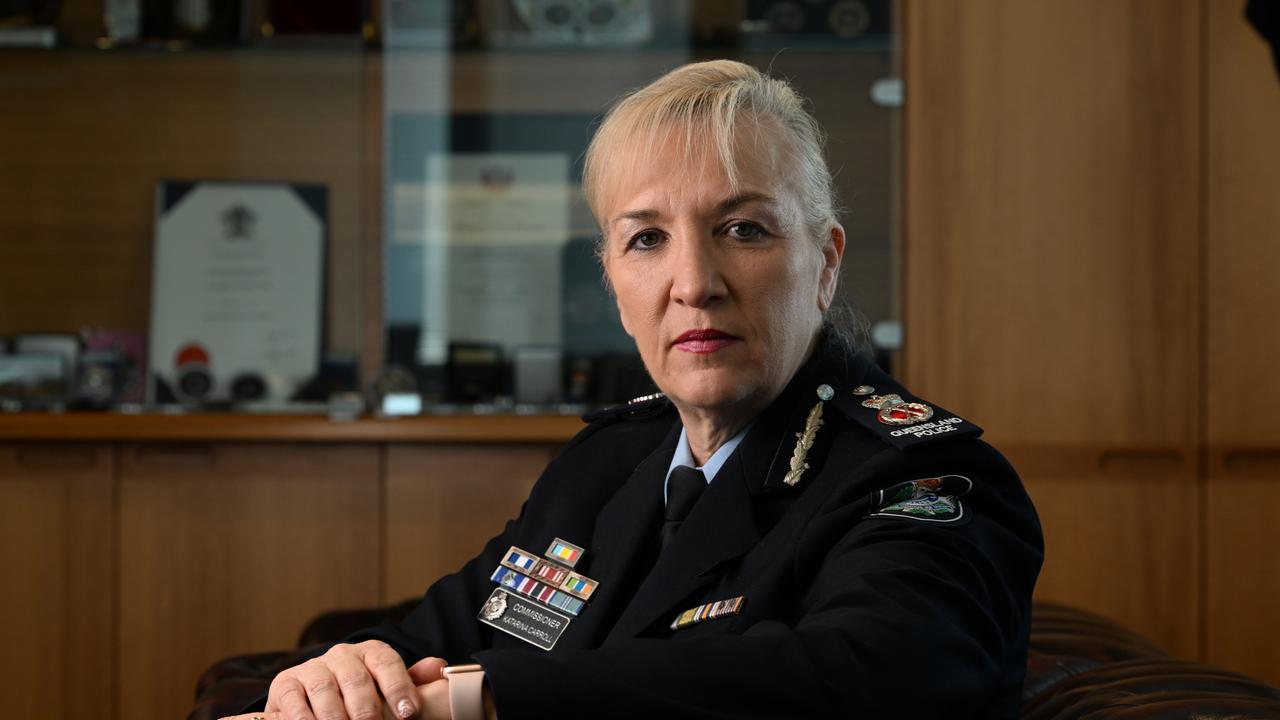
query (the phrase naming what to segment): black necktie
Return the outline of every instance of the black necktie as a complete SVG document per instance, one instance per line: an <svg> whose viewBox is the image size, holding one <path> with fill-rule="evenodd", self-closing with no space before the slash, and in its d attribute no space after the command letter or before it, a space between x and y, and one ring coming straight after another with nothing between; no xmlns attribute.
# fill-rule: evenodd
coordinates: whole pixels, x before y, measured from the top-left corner
<svg viewBox="0 0 1280 720"><path fill-rule="evenodd" d="M668 482L665 518L660 533L661 548L665 550L700 496L707 489L707 482L702 471L686 466L678 466L672 470Z"/></svg>

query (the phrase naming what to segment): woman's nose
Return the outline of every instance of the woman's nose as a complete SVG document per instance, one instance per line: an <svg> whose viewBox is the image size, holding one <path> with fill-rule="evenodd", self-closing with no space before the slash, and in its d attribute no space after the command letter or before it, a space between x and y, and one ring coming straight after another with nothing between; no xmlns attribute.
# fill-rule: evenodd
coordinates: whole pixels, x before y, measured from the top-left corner
<svg viewBox="0 0 1280 720"><path fill-rule="evenodd" d="M671 297L674 302L696 308L701 308L724 298L727 293L727 289L718 254L711 245L712 240L693 237L676 240L678 251L673 254Z"/></svg>

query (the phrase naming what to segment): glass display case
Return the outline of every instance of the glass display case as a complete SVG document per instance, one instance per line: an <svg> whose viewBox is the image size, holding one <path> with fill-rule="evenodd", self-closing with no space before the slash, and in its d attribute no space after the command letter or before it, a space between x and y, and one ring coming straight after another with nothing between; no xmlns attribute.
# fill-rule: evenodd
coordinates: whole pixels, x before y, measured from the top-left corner
<svg viewBox="0 0 1280 720"><path fill-rule="evenodd" d="M386 19L383 55L385 270L383 289L387 362L409 370L430 406L442 412L493 401L510 407L567 405L566 410L617 402L652 390L602 281L594 250L597 230L580 189L583 155L596 124L613 99L686 62L713 58L738 59L791 81L813 104L813 111L829 134L828 156L837 176L850 239L842 295L873 323L893 320L896 132L900 87L895 81L894 5L889 2L516 2L467 4L460 17L416 25L404 5Z"/></svg>
<svg viewBox="0 0 1280 720"><path fill-rule="evenodd" d="M872 323L892 329L897 294L898 110L896 4L890 0L730 0L703 3L674 0L389 0L344 13L320 3L254 1L242 3L146 3L84 0L42 15L14 13L0 29L0 78L8 114L0 189L0 404L8 409L177 407L266 412L316 411L340 397L394 413L574 413L648 392L650 384L604 286L593 250L596 229L579 187L583 154L596 123L613 99L683 63L710 58L735 58L793 82L825 129L849 238L840 294ZM283 253L250 252L252 242L292 247ZM296 239L305 226L320 245Z"/></svg>

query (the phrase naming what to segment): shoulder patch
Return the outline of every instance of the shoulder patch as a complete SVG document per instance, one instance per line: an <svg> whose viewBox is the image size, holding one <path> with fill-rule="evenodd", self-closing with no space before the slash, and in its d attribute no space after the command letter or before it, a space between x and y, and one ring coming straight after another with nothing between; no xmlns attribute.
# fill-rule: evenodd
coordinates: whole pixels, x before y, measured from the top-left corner
<svg viewBox="0 0 1280 720"><path fill-rule="evenodd" d="M657 416L672 406L664 394L656 393L635 398L627 402L590 412L581 416L584 422L591 423L629 419L643 419Z"/></svg>
<svg viewBox="0 0 1280 720"><path fill-rule="evenodd" d="M972 489L973 483L968 477L957 475L945 475L937 477L925 478L900 483L872 493L870 499L871 510L866 517L895 517L912 519L925 522L944 523L956 522L965 517L965 511L960 499Z"/></svg>
<svg viewBox="0 0 1280 720"><path fill-rule="evenodd" d="M892 446L905 450L940 440L980 436L983 431L979 426L937 406L923 402L906 394L899 388L883 394L854 394L865 389L871 391L870 386L861 386L853 392L845 391L837 395L835 402L844 414Z"/></svg>

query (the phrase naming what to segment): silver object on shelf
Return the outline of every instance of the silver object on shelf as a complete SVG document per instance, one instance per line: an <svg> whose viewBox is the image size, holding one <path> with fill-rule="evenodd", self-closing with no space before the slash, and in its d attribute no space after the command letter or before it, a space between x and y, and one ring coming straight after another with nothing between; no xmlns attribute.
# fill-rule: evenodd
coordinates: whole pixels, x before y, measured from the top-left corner
<svg viewBox="0 0 1280 720"><path fill-rule="evenodd" d="M899 108L903 106L905 100L904 91L904 84L901 78L883 78L874 82L870 89L870 98L875 105L888 108Z"/></svg>

